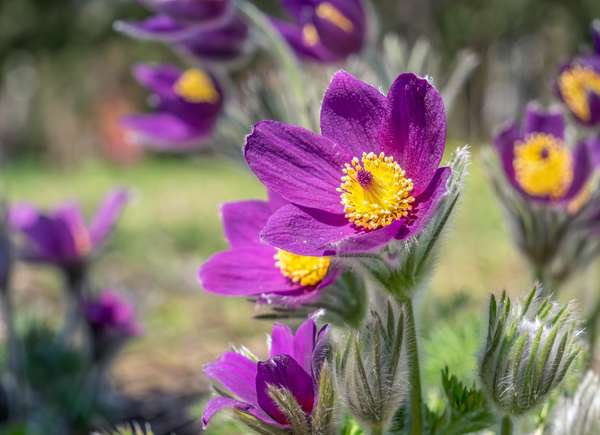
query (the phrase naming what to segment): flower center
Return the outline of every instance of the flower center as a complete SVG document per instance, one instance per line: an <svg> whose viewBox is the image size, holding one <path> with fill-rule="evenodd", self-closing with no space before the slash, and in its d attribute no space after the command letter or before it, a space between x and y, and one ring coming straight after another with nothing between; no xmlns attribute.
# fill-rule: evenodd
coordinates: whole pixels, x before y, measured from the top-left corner
<svg viewBox="0 0 600 435"><path fill-rule="evenodd" d="M320 41L319 36L315 26L312 24L305 24L302 29L302 36L304 43L308 46L315 46Z"/></svg>
<svg viewBox="0 0 600 435"><path fill-rule="evenodd" d="M372 153L363 153L361 159L354 157L350 163L346 163L344 168L340 186L337 190L340 194L341 202L344 207L345 217L356 226L371 230L384 227L399 219L408 215L415 199L411 194L413 187L412 180L406 177L405 171L395 162L393 157L381 153L377 155Z"/></svg>
<svg viewBox="0 0 600 435"><path fill-rule="evenodd" d="M174 85L174 92L188 102L193 103L209 103L213 104L219 101L219 94L212 80L208 74L201 70L197 69L187 69L180 77Z"/></svg>
<svg viewBox="0 0 600 435"><path fill-rule="evenodd" d="M571 184L573 177L572 160L570 151L556 137L543 133L535 133L515 145L515 155L513 163L515 171L515 178L524 191L531 195L538 196L548 196L554 199L561 197Z"/></svg>
<svg viewBox="0 0 600 435"><path fill-rule="evenodd" d="M317 17L327 21L344 31L344 32L349 33L353 31L354 27L353 23L338 9L335 6L328 2L323 2L318 5L316 9L316 13Z"/></svg>
<svg viewBox="0 0 600 435"><path fill-rule="evenodd" d="M600 74L590 68L581 66L576 66L571 69L567 70L560 75L559 80L559 88L567 105L576 116L585 121L590 121L591 113L588 100L588 95L591 91L600 95Z"/></svg>
<svg viewBox="0 0 600 435"><path fill-rule="evenodd" d="M278 249L274 256L275 264L280 270L283 275L288 278L294 283L304 286L314 286L320 283L324 278L329 270L330 260L328 257L319 257L298 255L284 250Z"/></svg>

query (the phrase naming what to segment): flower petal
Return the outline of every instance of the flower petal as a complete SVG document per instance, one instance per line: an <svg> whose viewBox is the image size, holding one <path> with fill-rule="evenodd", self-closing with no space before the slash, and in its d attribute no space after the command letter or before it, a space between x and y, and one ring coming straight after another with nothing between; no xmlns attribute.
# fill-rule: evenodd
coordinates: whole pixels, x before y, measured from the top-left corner
<svg viewBox="0 0 600 435"><path fill-rule="evenodd" d="M334 76L325 94L321 108L320 122L322 135L349 149L350 159L355 156L360 158L363 152L380 152L382 140L380 135L382 122L388 117L387 102L385 96L375 88L357 79L346 71L339 71Z"/></svg>
<svg viewBox="0 0 600 435"><path fill-rule="evenodd" d="M197 23L207 26L216 22L220 22L227 18L233 9L233 1L229 0L204 0L200 1L194 0L142 0L147 7L158 13L169 15L178 20Z"/></svg>
<svg viewBox="0 0 600 435"><path fill-rule="evenodd" d="M259 235L271 214L271 210L267 202L258 200L249 200L224 204L221 209L224 231L226 237L231 247L240 247L260 244Z"/></svg>
<svg viewBox="0 0 600 435"><path fill-rule="evenodd" d="M172 99L177 98L174 91L174 86L182 73L180 69L172 65L165 64L156 66L145 64L138 64L133 69L133 74L137 81L149 90L164 99Z"/></svg>
<svg viewBox="0 0 600 435"><path fill-rule="evenodd" d="M560 110L544 110L535 104L529 104L526 110L526 115L524 125L524 135L528 135L534 133L546 133L562 140L565 138L565 120Z"/></svg>
<svg viewBox="0 0 600 435"><path fill-rule="evenodd" d="M190 33L185 37L181 39L177 45L192 55L200 59L205 59L218 60L222 61L231 59L242 54L244 50L244 46L248 36L248 25L242 18L236 15L230 22L222 26L206 30L202 29Z"/></svg>
<svg viewBox="0 0 600 435"><path fill-rule="evenodd" d="M276 211L270 218L261 234L261 238L268 243L279 248L302 255L322 256L335 254L335 244L340 240L355 233L353 228L343 215L332 214L311 210L310 213L306 210L293 205L287 205Z"/></svg>
<svg viewBox="0 0 600 435"><path fill-rule="evenodd" d="M302 368L290 355L280 355L263 362L259 362L257 371L256 382L256 390L258 403L262 409L279 423L284 424L288 423L287 419L270 396L268 390L270 385L286 389L291 393L305 413L310 414L313 408L315 396L312 377L302 369Z"/></svg>
<svg viewBox="0 0 600 435"><path fill-rule="evenodd" d="M108 194L100 206L90 226L90 233L93 245L97 245L103 242L105 238L109 235L122 213L123 209L130 199L130 194L128 190L124 189L117 189Z"/></svg>
<svg viewBox="0 0 600 435"><path fill-rule="evenodd" d="M294 335L289 326L279 323L275 323L272 329L270 347L269 355L271 358L280 355L294 355Z"/></svg>
<svg viewBox="0 0 600 435"><path fill-rule="evenodd" d="M414 236L421 232L426 226L436 211L440 200L447 194L447 183L452 171L450 167L442 167L437 170L430 184L425 191L415 198L413 206L413 215L411 219L403 219L403 225L396 236L397 239L406 239Z"/></svg>
<svg viewBox="0 0 600 435"><path fill-rule="evenodd" d="M201 419L202 423L202 429L206 429L213 417L218 413L224 409L230 409L234 408L242 411L246 411L250 409L251 405L245 403L237 400L225 397L215 397L210 399L205 408Z"/></svg>
<svg viewBox="0 0 600 435"><path fill-rule="evenodd" d="M340 183L341 172L344 162L349 161L347 151L328 139L302 128L273 121L263 121L256 124L251 134L247 137L245 147L245 157L250 167L267 188L278 193L290 202L334 213L343 213L339 195L336 190Z"/></svg>
<svg viewBox="0 0 600 435"><path fill-rule="evenodd" d="M293 354L294 358L302 367L307 373L312 373L312 369L313 353L315 349L315 343L317 332L317 326L312 318L308 318L298 327L293 340Z"/></svg>
<svg viewBox="0 0 600 435"><path fill-rule="evenodd" d="M392 85L387 97L390 108L390 114L384 126L383 143L383 150L388 155L395 156L398 162L412 180L417 195L427 187L439 165L444 151L446 136L446 122L444 105L441 95L427 80L419 77L412 73L404 73L399 76Z"/></svg>
<svg viewBox="0 0 600 435"><path fill-rule="evenodd" d="M152 40L169 42L179 40L185 37L190 33L191 29L182 24L171 17L166 15L156 15L144 20L138 21L117 21L114 25L115 30L133 38L145 40Z"/></svg>
<svg viewBox="0 0 600 435"><path fill-rule="evenodd" d="M593 169L589 146L586 141L582 141L577 144L573 150L572 159L573 157L573 180L568 190L560 201L569 201L579 194L581 190L589 180L594 168Z"/></svg>
<svg viewBox="0 0 600 435"><path fill-rule="evenodd" d="M519 130L515 121L504 126L494 137L494 145L499 155L501 161L502 167L507 179L511 185L521 192L522 190L516 179L514 167L514 150L515 144L520 138Z"/></svg>
<svg viewBox="0 0 600 435"><path fill-rule="evenodd" d="M256 295L274 292L278 293L295 291L303 287L298 284L294 284L282 274L275 264L274 256L276 252L274 248L264 245L256 245L251 247L247 246L216 254L203 264L199 272L199 278L204 289L209 292L229 296Z"/></svg>
<svg viewBox="0 0 600 435"><path fill-rule="evenodd" d="M122 118L122 125L133 131L135 140L157 150L170 151L187 151L197 147L210 137L215 124L198 126L191 124L170 113L157 113L153 114L132 115Z"/></svg>
<svg viewBox="0 0 600 435"><path fill-rule="evenodd" d="M361 50L365 38L366 22L366 16L364 8L360 0L329 0L326 2L321 2L317 7L313 21L323 45L330 51L337 54L342 59ZM339 20L333 20L329 17L323 17L319 15L319 7L326 3L331 9L336 11L340 18L344 18L344 25L340 25Z"/></svg>
<svg viewBox="0 0 600 435"><path fill-rule="evenodd" d="M226 352L216 361L205 365L203 369L205 376L212 381L216 381L240 399L252 405L257 405L257 398L255 385L257 374L257 364L245 356L235 352Z"/></svg>
<svg viewBox="0 0 600 435"><path fill-rule="evenodd" d="M298 56L319 62L328 63L340 60L339 56L326 49L322 43L318 42L310 45L306 43L303 34L303 28L299 25L290 23L273 18L271 18L271 21L274 26Z"/></svg>

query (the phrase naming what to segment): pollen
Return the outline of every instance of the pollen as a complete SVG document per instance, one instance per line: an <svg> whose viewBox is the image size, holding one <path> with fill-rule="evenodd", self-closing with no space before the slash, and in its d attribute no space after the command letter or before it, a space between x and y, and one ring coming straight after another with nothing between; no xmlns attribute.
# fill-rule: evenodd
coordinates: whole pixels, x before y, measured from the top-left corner
<svg viewBox="0 0 600 435"><path fill-rule="evenodd" d="M350 163L346 163L342 171L341 183L338 189L346 218L358 227L370 230L381 228L389 225L393 222L408 215L412 209L412 205L415 200L411 193L413 189L412 180L406 177L406 173L393 158L382 153L378 155L372 152L362 154L361 159L354 157Z"/></svg>
<svg viewBox="0 0 600 435"><path fill-rule="evenodd" d="M319 284L327 274L330 264L330 259L327 257L319 257L298 255L287 251L278 249L274 257L276 265L284 276L288 278L294 283L304 286L314 286Z"/></svg>
<svg viewBox="0 0 600 435"><path fill-rule="evenodd" d="M345 32L348 33L352 32L354 28L352 21L347 18L342 12L329 2L322 2L317 6L316 11L316 15L320 18L324 20L328 21Z"/></svg>
<svg viewBox="0 0 600 435"><path fill-rule="evenodd" d="M213 81L208 74L201 70L193 68L185 71L176 82L174 86L174 92L190 103L210 103L212 104L217 103L220 97Z"/></svg>
<svg viewBox="0 0 600 435"><path fill-rule="evenodd" d="M558 85L565 102L571 111L579 118L584 121L589 121L591 117L591 112L588 99L589 92L592 92L600 95L600 74L589 67L580 66L576 66L567 70L561 74L558 81Z"/></svg>
<svg viewBox="0 0 600 435"><path fill-rule="evenodd" d="M535 196L548 197L555 199L562 197L571 184L573 178L572 159L570 150L565 147L561 141L552 135L541 133L535 133L515 145L515 155L513 164L515 171L516 180L526 193Z"/></svg>
<svg viewBox="0 0 600 435"><path fill-rule="evenodd" d="M302 29L302 38L304 43L308 46L314 46L319 43L320 39L316 28L313 24L305 24Z"/></svg>

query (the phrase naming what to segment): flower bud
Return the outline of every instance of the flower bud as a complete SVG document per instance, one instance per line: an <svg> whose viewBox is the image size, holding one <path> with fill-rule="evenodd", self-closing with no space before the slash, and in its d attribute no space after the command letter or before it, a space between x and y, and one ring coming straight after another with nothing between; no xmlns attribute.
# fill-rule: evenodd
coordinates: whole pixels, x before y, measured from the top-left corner
<svg viewBox="0 0 600 435"><path fill-rule="evenodd" d="M509 297L504 292L499 301L492 295L489 310L489 323L486 343L480 356L479 371L483 387L492 402L505 414L514 416L523 414L544 401L552 389L561 383L576 357L580 354L581 348L578 339L577 323L573 316L571 305L560 305L551 301L550 297L542 297L542 288L537 284L522 304L512 305Z"/></svg>
<svg viewBox="0 0 600 435"><path fill-rule="evenodd" d="M553 413L552 420L548 426L544 431L544 435L592 435L600 433L600 378L594 372L589 371L584 378L573 397L562 399L557 405Z"/></svg>
<svg viewBox="0 0 600 435"><path fill-rule="evenodd" d="M405 360L403 353L404 320L402 312L397 316L392 305L388 303L385 323L377 312L371 312L366 323L361 329L353 331L349 336L344 351L336 356L336 379L339 393L354 417L372 428L385 428L404 399L407 385L404 375L405 369Z"/></svg>

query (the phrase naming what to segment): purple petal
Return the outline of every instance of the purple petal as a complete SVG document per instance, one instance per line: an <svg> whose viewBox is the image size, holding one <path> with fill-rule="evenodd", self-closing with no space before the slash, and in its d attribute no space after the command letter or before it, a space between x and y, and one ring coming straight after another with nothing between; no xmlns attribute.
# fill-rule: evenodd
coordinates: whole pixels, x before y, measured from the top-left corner
<svg viewBox="0 0 600 435"><path fill-rule="evenodd" d="M122 122L123 126L129 129L134 133L136 142L143 143L151 147L159 150L180 151L186 151L197 147L210 137L214 128L214 124L202 126L193 125L185 121L170 113L157 113L155 114L132 115L122 118Z"/></svg>
<svg viewBox="0 0 600 435"><path fill-rule="evenodd" d="M534 104L529 104L526 111L526 115L524 125L524 135L529 135L533 133L546 133L562 140L564 140L565 134L565 121L562 113L558 110L544 110Z"/></svg>
<svg viewBox="0 0 600 435"><path fill-rule="evenodd" d="M303 370L301 366L289 355L281 355L262 362L258 362L258 367L256 381L256 388L258 403L262 409L279 423L284 424L288 423L287 419L283 413L271 398L268 392L269 385L287 389L294 397L306 414L310 414L312 412L315 396L314 398L313 380L311 376Z"/></svg>
<svg viewBox="0 0 600 435"><path fill-rule="evenodd" d="M180 77L182 72L179 68L168 64L153 66L145 64L137 64L133 70L133 74L137 81L151 91L162 98L167 99L171 99L176 98L174 90L174 85Z"/></svg>
<svg viewBox="0 0 600 435"><path fill-rule="evenodd" d="M586 141L591 158L592 164L596 170L600 169L600 136L595 138L591 138Z"/></svg>
<svg viewBox="0 0 600 435"><path fill-rule="evenodd" d="M157 15L141 21L117 21L114 25L115 30L133 38L145 40L152 40L170 42L180 40L190 34L193 30L167 15Z"/></svg>
<svg viewBox="0 0 600 435"><path fill-rule="evenodd" d="M253 246L261 243L259 237L261 231L265 225L272 212L267 202L258 200L251 200L223 204L221 211L225 235L231 247Z"/></svg>
<svg viewBox="0 0 600 435"><path fill-rule="evenodd" d="M580 141L575 147L572 154L573 162L573 180L568 190L560 201L569 201L579 194L581 190L586 184L588 182L593 171L592 163L588 145L585 141Z"/></svg>
<svg viewBox="0 0 600 435"><path fill-rule="evenodd" d="M322 134L337 143L349 149L349 154L360 158L363 152L373 151L379 153L381 149L382 140L380 135L382 122L388 117L387 102L385 96L373 87L357 79L346 71L340 71L335 74L325 94L321 108L321 114L320 121Z"/></svg>
<svg viewBox="0 0 600 435"><path fill-rule="evenodd" d="M388 94L388 100L391 112L384 128L383 141L383 149L386 154L395 156L399 164L413 181L417 195L426 188L438 167L444 152L446 136L446 123L444 106L442 98L438 91L426 80L419 77L412 73L404 73L399 76L392 85Z"/></svg>
<svg viewBox="0 0 600 435"><path fill-rule="evenodd" d="M240 55L243 51L245 43L248 37L248 26L245 21L236 15L230 22L222 26L208 30L202 29L194 32L190 32L185 38L181 39L178 45L193 56L201 59L224 60L228 60Z"/></svg>
<svg viewBox="0 0 600 435"><path fill-rule="evenodd" d="M317 12L313 18L313 21L323 45L330 51L337 54L340 58L344 58L352 54L359 52L362 47L365 36L366 24L366 15L361 1L357 0L328 0L328 2L321 2L320 5L327 3L330 7L334 7L347 21L351 25L349 29L340 27L339 23L335 23L331 20L319 17Z"/></svg>
<svg viewBox="0 0 600 435"><path fill-rule="evenodd" d="M355 233L355 231L343 215L319 213L311 209L311 213L294 205L289 205L281 208L271 216L261 234L261 238L271 245L276 246L282 249L302 255L318 256L335 254L336 250L335 245L341 240Z"/></svg>
<svg viewBox="0 0 600 435"><path fill-rule="evenodd" d="M323 63L329 63L338 61L343 58L327 49L323 44L319 42L313 45L307 44L304 39L302 26L271 18L271 22L281 35L285 39L296 54L300 57Z"/></svg>
<svg viewBox="0 0 600 435"><path fill-rule="evenodd" d="M269 357L273 357L283 355L294 355L294 335L289 326L279 323L275 323L272 328L270 349L269 353Z"/></svg>
<svg viewBox="0 0 600 435"><path fill-rule="evenodd" d="M276 250L270 246L262 245L256 245L252 247L242 247L216 254L203 264L199 272L199 278L204 289L210 292L230 296L253 295L275 292L279 293L295 291L303 287L299 284L295 284L285 277L276 266L274 257Z"/></svg>
<svg viewBox="0 0 600 435"><path fill-rule="evenodd" d="M64 222L67 227L71 237L74 251L70 254L74 257L83 256L87 255L93 249L93 244L90 233L87 227L80 208L79 204L75 202L67 202L58 208L52 213L52 217L56 220ZM65 246L70 246L70 244L66 244Z"/></svg>
<svg viewBox="0 0 600 435"><path fill-rule="evenodd" d="M252 405L257 405L257 398L255 384L257 376L257 363L236 352L226 352L216 361L205 365L203 370L206 377L212 381L216 381L240 399Z"/></svg>
<svg viewBox="0 0 600 435"><path fill-rule="evenodd" d="M514 150L515 144L520 138L519 130L516 123L512 122L503 127L495 136L494 140L494 144L500 158L504 172L510 184L521 192L522 190L515 176L514 163Z"/></svg>
<svg viewBox="0 0 600 435"><path fill-rule="evenodd" d="M313 353L315 349L315 343L317 332L317 326L312 318L308 318L299 326L293 340L293 354L294 358L307 373L312 373L312 365Z"/></svg>
<svg viewBox="0 0 600 435"><path fill-rule="evenodd" d="M282 6L286 12L298 22L304 21L307 15L311 13L314 8L314 4L312 0L282 0L281 2Z"/></svg>
<svg viewBox="0 0 600 435"><path fill-rule="evenodd" d="M242 411L246 411L250 409L251 405L241 402L237 400L225 397L215 397L210 399L205 408L201 419L202 421L202 428L206 429L213 417L218 413L224 409L230 409L234 408Z"/></svg>
<svg viewBox="0 0 600 435"><path fill-rule="evenodd" d="M232 1L228 0L204 0L200 1L196 0L141 0L147 7L158 13L169 15L178 20L192 23L199 23L205 26L211 25L216 22L220 22L227 18L232 12Z"/></svg>
<svg viewBox="0 0 600 435"><path fill-rule="evenodd" d="M588 96L588 101L590 112L590 118L587 124L593 126L600 124L600 93L590 92Z"/></svg>
<svg viewBox="0 0 600 435"><path fill-rule="evenodd" d="M347 151L328 139L301 128L273 121L263 121L256 124L252 132L246 139L245 156L250 167L267 188L280 194L287 200L294 203L335 213L343 213L339 196L336 190L340 183L343 164L352 158Z"/></svg>
<svg viewBox="0 0 600 435"><path fill-rule="evenodd" d="M108 194L98 209L92 222L90 225L90 232L93 245L97 245L103 242L113 229L122 213L123 209L130 199L129 191L125 189L117 189Z"/></svg>
<svg viewBox="0 0 600 435"><path fill-rule="evenodd" d="M396 236L397 239L406 239L416 235L422 231L429 222L436 211L440 200L444 197L447 192L447 183L452 171L450 167L442 167L437 170L430 184L425 191L420 194L415 200L412 217L403 219L404 224Z"/></svg>

